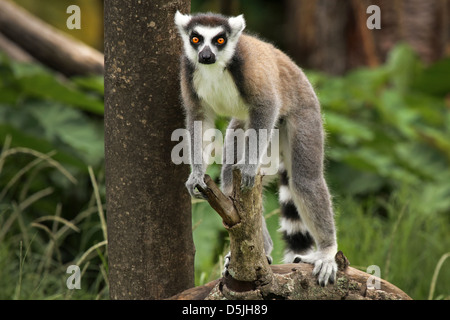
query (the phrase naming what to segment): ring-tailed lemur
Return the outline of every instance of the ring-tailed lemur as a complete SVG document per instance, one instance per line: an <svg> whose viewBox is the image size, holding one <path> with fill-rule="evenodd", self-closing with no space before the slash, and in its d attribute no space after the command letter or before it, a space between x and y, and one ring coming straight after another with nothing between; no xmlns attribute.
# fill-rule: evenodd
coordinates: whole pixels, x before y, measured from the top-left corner
<svg viewBox="0 0 450 320"><path fill-rule="evenodd" d="M203 143L194 138L194 122L202 121L203 131L214 127L214 119L216 115L232 117L228 129L238 129L279 129L280 151L283 164L280 175L281 229L287 244L285 262L304 262L314 264L313 273L317 275L319 283L323 286L335 280L337 268L335 257L337 250L336 234L331 199L323 174L324 136L319 102L311 85L303 72L290 58L270 44L242 32L246 25L243 16L227 17L215 14L184 15L177 11L174 19L184 43L184 54L181 61L181 92L186 114L187 127L191 135L191 163L192 171L186 185L192 197L201 197L195 186L207 187L203 180L207 165L194 162L195 153L202 154ZM242 175L242 187L252 187L260 164L246 163L238 165ZM221 176L223 193L230 195L232 190L232 165L224 162ZM264 241L266 254L270 255L272 243L264 222ZM235 141L226 134L224 149ZM268 144L263 142L258 148L265 150Z"/></svg>

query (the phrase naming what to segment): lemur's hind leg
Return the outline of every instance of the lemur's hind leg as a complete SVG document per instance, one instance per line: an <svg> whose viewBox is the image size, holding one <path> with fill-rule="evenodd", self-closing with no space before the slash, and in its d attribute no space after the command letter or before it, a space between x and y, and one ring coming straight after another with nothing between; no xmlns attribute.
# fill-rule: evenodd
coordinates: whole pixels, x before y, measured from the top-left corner
<svg viewBox="0 0 450 320"><path fill-rule="evenodd" d="M293 202L300 216L301 220L308 232L304 234L303 244L310 242L307 235L310 234L316 245L316 251L293 255L290 262L304 262L314 264L313 273L318 276L318 281L323 287L329 282L334 282L336 277L337 265L335 261L335 255L337 251L336 234L331 199L323 174L323 133L320 110L313 107L305 107L286 118L287 139L281 146L285 161L285 165L289 181L289 188Z"/></svg>

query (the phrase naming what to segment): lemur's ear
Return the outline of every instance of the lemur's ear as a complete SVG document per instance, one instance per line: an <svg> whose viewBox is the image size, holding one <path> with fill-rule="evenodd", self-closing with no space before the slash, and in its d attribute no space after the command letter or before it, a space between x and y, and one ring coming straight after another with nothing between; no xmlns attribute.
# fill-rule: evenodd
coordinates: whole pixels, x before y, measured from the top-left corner
<svg viewBox="0 0 450 320"><path fill-rule="evenodd" d="M231 28L233 36L234 35L238 35L245 29L246 25L246 23L243 15L241 14L240 16L234 17L229 18L228 22Z"/></svg>
<svg viewBox="0 0 450 320"><path fill-rule="evenodd" d="M177 10L174 20L180 32L181 33L186 31L185 29L191 20L192 17L189 15L185 15L181 13Z"/></svg>

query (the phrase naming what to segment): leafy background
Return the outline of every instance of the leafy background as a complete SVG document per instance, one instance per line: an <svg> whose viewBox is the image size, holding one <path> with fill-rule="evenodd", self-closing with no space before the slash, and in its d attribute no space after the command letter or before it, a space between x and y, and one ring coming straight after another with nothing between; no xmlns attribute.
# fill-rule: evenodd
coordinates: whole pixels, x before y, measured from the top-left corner
<svg viewBox="0 0 450 320"><path fill-rule="evenodd" d="M371 265L379 265L381 277L395 284L415 299L450 299L450 270L447 258L450 251L450 76L450 59L444 59L426 68L408 46L400 44L390 54L388 61L378 68L353 70L343 77L332 77L313 70L305 70L321 101L327 137L326 177L334 197L339 247L349 259L352 266L364 270ZM108 272L105 236L103 121L103 79L99 77L79 77L68 79L38 65L17 64L0 55L0 299L108 299ZM224 254L228 251L227 235L219 218L205 202L193 201L193 229L196 248L196 284L203 284L220 276ZM273 255L275 263L282 263L283 245L278 229L278 207L276 184L265 190L265 214L275 245ZM66 268L73 264L80 265L82 272L81 290L68 290ZM213 164L208 173L217 179L221 168ZM221 119L217 124L224 130L226 121ZM271 16L263 9L261 15Z"/></svg>

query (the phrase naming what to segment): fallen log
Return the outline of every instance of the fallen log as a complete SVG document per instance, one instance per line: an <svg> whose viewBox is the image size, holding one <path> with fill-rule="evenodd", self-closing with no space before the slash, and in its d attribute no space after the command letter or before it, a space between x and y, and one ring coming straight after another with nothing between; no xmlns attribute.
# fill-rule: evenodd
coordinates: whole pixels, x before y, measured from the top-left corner
<svg viewBox="0 0 450 320"><path fill-rule="evenodd" d="M223 293L225 285L223 278L215 280L204 285L186 290L170 298L172 300L210 300L233 299L249 299L256 300L264 299L277 300L411 300L411 298L403 291L385 280L372 276L364 272L348 266L343 269L339 268L337 275L337 280L335 284L322 287L318 285L316 279L312 275L313 266L305 263L294 264L272 265L270 267L274 275L274 283L270 287L262 288L257 288L253 290L238 292L227 291ZM367 286L368 281L372 282L373 280L380 281L380 289L375 289ZM337 257L338 262L341 257Z"/></svg>
<svg viewBox="0 0 450 320"><path fill-rule="evenodd" d="M53 27L32 15L17 5L7 0L0 0L0 33L43 64L67 76L97 74L103 74L104 64L104 58L102 53L88 46Z"/></svg>

